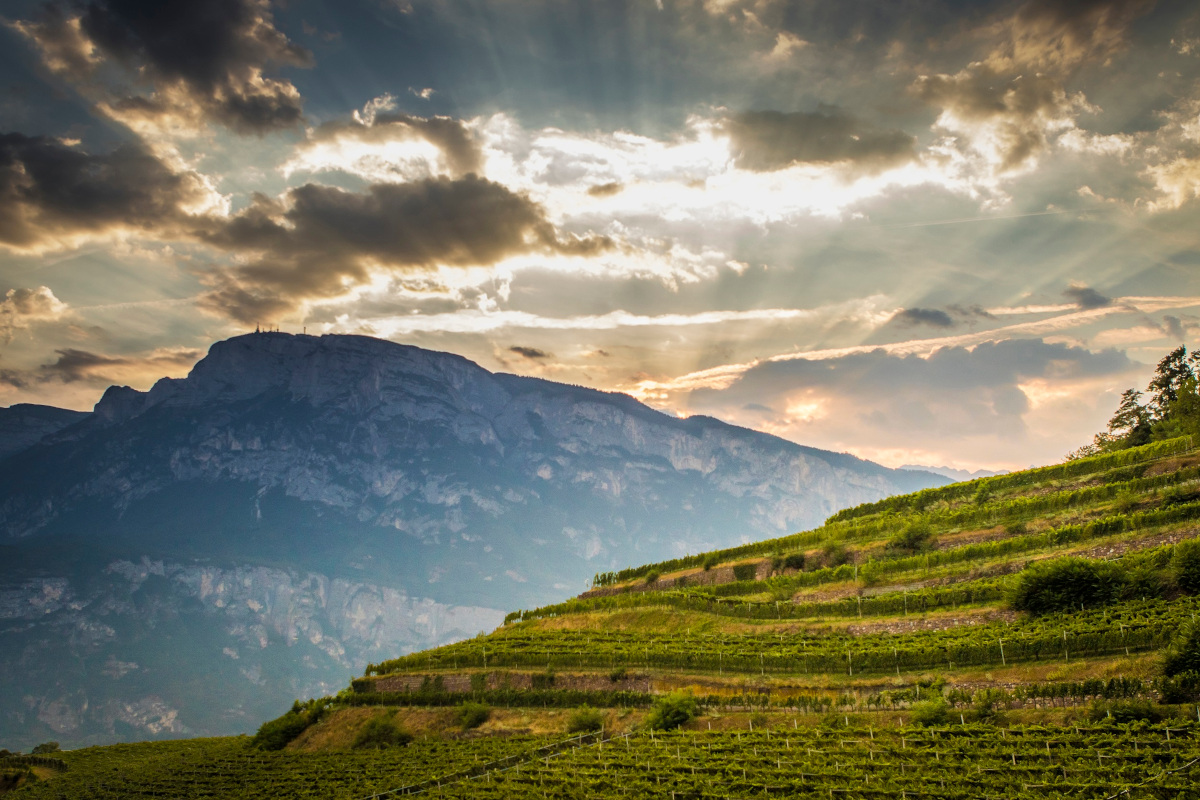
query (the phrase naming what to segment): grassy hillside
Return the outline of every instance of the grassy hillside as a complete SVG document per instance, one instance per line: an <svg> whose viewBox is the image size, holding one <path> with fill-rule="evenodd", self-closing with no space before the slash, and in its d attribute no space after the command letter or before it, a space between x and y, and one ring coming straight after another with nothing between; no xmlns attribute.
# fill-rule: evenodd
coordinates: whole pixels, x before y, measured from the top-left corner
<svg viewBox="0 0 1200 800"><path fill-rule="evenodd" d="M254 737L94 748L56 755L62 766L0 760L17 797L366 797L377 793L510 798L841 796L845 797L1195 797L1200 764L1200 541L1200 452L1184 437L1033 470L932 489L840 512L819 529L727 550L597 576L592 591L550 607L514 612L500 629L486 636L376 664L337 697L299 704Z"/></svg>

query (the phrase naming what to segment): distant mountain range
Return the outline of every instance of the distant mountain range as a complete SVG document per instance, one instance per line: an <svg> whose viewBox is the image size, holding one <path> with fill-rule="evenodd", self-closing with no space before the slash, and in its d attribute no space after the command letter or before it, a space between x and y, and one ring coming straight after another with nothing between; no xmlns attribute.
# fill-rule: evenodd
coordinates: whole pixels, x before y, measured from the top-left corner
<svg viewBox="0 0 1200 800"><path fill-rule="evenodd" d="M112 386L90 414L23 404L0 410L0 519L0 745L22 747L51 738L71 746L111 740L246 731L294 699L335 691L367 663L473 635L498 625L505 610L535 606L577 593L595 572L778 535L812 526L840 508L947 482L928 472L889 469L850 456L813 449L704 417L676 419L622 395L506 374L494 374L463 358L364 337L260 333L216 343L185 379L162 379L148 392Z"/></svg>
<svg viewBox="0 0 1200 800"><path fill-rule="evenodd" d="M971 471L943 466L905 465L899 469L928 472L946 477L955 482L967 481L979 478L1008 474L1009 470L992 471L982 469Z"/></svg>

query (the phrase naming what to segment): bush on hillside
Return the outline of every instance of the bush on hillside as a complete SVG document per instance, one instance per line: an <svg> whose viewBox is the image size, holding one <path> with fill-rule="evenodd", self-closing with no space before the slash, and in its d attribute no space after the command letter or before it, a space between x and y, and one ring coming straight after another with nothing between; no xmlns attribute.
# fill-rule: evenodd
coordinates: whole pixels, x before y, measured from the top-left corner
<svg viewBox="0 0 1200 800"><path fill-rule="evenodd" d="M281 717L263 723L252 740L252 746L265 750L280 750L323 717L330 699L310 700L305 704L295 700L291 709Z"/></svg>
<svg viewBox="0 0 1200 800"><path fill-rule="evenodd" d="M487 721L491 715L491 709L486 704L471 702L465 702L460 707L458 714L458 719L459 723L464 730L470 730L478 727Z"/></svg>
<svg viewBox="0 0 1200 800"><path fill-rule="evenodd" d="M781 567L785 569L804 570L806 558L804 553L792 553L783 557L781 561Z"/></svg>
<svg viewBox="0 0 1200 800"><path fill-rule="evenodd" d="M914 704L911 709L913 723L920 726L930 726L944 724L949 721L949 705L943 698L921 701Z"/></svg>
<svg viewBox="0 0 1200 800"><path fill-rule="evenodd" d="M925 551L931 548L935 541L929 526L919 522L910 522L888 542L887 549L897 552L912 554Z"/></svg>
<svg viewBox="0 0 1200 800"><path fill-rule="evenodd" d="M405 746L413 740L413 735L401 729L391 720L385 717L375 717L367 722L359 731L352 744L352 749L381 749L394 746Z"/></svg>
<svg viewBox="0 0 1200 800"><path fill-rule="evenodd" d="M655 730L674 730L699 715L699 708L697 702L691 694L683 692L673 692L657 699L652 706L646 721L646 727Z"/></svg>
<svg viewBox="0 0 1200 800"><path fill-rule="evenodd" d="M60 748L60 744L56 741L49 741L35 746L32 750L32 755L41 755L58 752Z"/></svg>
<svg viewBox="0 0 1200 800"><path fill-rule="evenodd" d="M1172 677L1182 675L1186 673L1200 673L1200 625L1195 622L1189 622L1183 626L1170 646L1164 652L1162 664L1162 672L1165 677Z"/></svg>
<svg viewBox="0 0 1200 800"><path fill-rule="evenodd" d="M1160 679L1157 684L1162 702L1168 704L1195 703L1200 700L1200 673L1194 672L1183 672L1174 676Z"/></svg>
<svg viewBox="0 0 1200 800"><path fill-rule="evenodd" d="M719 558L715 555L709 555L704 560L702 564L704 571L709 571L719 564Z"/></svg>
<svg viewBox="0 0 1200 800"><path fill-rule="evenodd" d="M1106 605L1120 599L1126 587L1125 576L1120 567L1111 563L1080 558L1068 557L1034 564L1022 571L1008 598L1010 608L1038 615L1054 612Z"/></svg>
<svg viewBox="0 0 1200 800"><path fill-rule="evenodd" d="M839 543L831 542L824 547L822 551L822 559L825 567L833 568L844 565L851 562L851 555L847 549Z"/></svg>
<svg viewBox="0 0 1200 800"><path fill-rule="evenodd" d="M753 563L736 564L733 568L734 577L736 581L747 581L755 579L757 572L757 565Z"/></svg>
<svg viewBox="0 0 1200 800"><path fill-rule="evenodd" d="M661 576L660 572L656 571L649 571L644 577L644 583L648 585L654 584L659 580Z"/></svg>
<svg viewBox="0 0 1200 800"><path fill-rule="evenodd" d="M580 707L568 718L567 733L583 733L602 730L604 723L604 717L601 711L585 705Z"/></svg>
<svg viewBox="0 0 1200 800"><path fill-rule="evenodd" d="M1173 557L1171 563L1171 570L1175 584L1183 591L1193 594L1200 593L1200 540L1192 539L1175 544Z"/></svg>

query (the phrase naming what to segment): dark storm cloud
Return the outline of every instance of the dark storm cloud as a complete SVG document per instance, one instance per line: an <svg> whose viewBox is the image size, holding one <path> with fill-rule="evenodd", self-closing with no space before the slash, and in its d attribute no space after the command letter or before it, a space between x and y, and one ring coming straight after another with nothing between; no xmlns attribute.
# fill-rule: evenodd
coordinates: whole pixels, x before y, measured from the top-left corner
<svg viewBox="0 0 1200 800"><path fill-rule="evenodd" d="M193 364L204 354L200 351L188 348L155 352L145 356L112 356L83 350L67 348L54 351L58 357L54 362L41 365L36 374L35 380L39 382L56 381L67 383L87 380L108 381L114 372L125 372L147 368L156 369L185 367Z"/></svg>
<svg viewBox="0 0 1200 800"><path fill-rule="evenodd" d="M824 107L815 112L752 111L730 116L724 124L733 142L737 166L756 171L772 171L798 163L821 163L848 162L865 167L884 167L914 158L914 137L898 130L880 130L836 108Z"/></svg>
<svg viewBox="0 0 1200 800"><path fill-rule="evenodd" d="M954 321L948 313L938 309L916 308L908 308L897 312L891 320L903 326L927 325L934 327L949 328L954 326Z"/></svg>
<svg viewBox="0 0 1200 800"><path fill-rule="evenodd" d="M458 180L439 178L400 184L375 184L361 194L311 183L288 191L282 202L259 195L248 209L204 234L204 240L225 250L258 256L253 262L217 275L214 290L203 301L208 308L249 323L273 318L306 299L341 296L349 285L364 282L374 269L404 271L441 265L460 266L490 265L519 253L548 252L589 255L612 246L607 237L560 235L535 202L490 181L470 175Z"/></svg>
<svg viewBox="0 0 1200 800"><path fill-rule="evenodd" d="M1063 295L1080 308L1086 310L1101 308L1111 305L1112 299L1087 286L1072 286L1063 291Z"/></svg>
<svg viewBox="0 0 1200 800"><path fill-rule="evenodd" d="M517 354L532 360L537 360L549 358L553 355L538 348L522 346L510 346L509 351Z"/></svg>
<svg viewBox="0 0 1200 800"><path fill-rule="evenodd" d="M363 118L358 116L352 121L326 123L315 129L309 136L310 144L348 140L366 143L381 143L419 139L429 142L442 152L451 171L458 176L481 172L482 154L478 143L462 120L446 117L424 117L395 113L378 113Z"/></svg>
<svg viewBox="0 0 1200 800"><path fill-rule="evenodd" d="M19 249L33 250L55 246L57 239L83 234L102 234L112 229L170 230L186 217L180 208L204 200L207 191L201 179L193 173L175 173L141 145L127 144L105 155L94 155L66 145L57 139L0 133L0 244Z"/></svg>
<svg viewBox="0 0 1200 800"><path fill-rule="evenodd" d="M268 0L205 0L201 2L162 2L158 0L98 0L70 10L54 5L34 19L15 26L40 46L47 66L79 84L91 81L102 58L116 62L143 81L149 80L157 90L152 97L117 94L105 101L118 112L143 117L186 116L200 110L206 118L245 133L260 133L297 124L301 118L301 97L291 82L263 74L270 65L302 67L312 65L311 53L289 41L275 26Z"/></svg>

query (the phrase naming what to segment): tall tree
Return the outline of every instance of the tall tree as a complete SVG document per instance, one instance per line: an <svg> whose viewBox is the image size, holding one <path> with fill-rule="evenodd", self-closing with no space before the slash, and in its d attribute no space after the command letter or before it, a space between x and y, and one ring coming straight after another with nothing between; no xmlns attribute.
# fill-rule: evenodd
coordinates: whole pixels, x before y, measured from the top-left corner
<svg viewBox="0 0 1200 800"><path fill-rule="evenodd" d="M1152 421L1150 411L1140 403L1141 392L1131 388L1122 393L1120 405L1108 424L1110 441L1119 441L1122 447L1135 446L1145 443L1150 439Z"/></svg>
<svg viewBox="0 0 1200 800"><path fill-rule="evenodd" d="M1157 366L1155 374L1146 391L1151 395L1149 406L1156 420L1165 420L1169 414L1171 405L1176 399L1186 380L1195 378L1192 361L1188 359L1185 346L1181 345L1166 355Z"/></svg>

